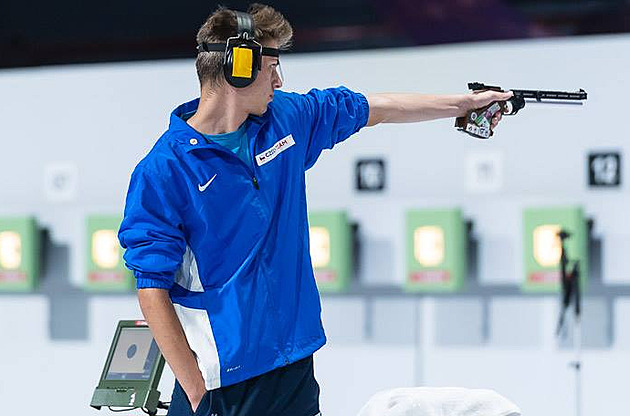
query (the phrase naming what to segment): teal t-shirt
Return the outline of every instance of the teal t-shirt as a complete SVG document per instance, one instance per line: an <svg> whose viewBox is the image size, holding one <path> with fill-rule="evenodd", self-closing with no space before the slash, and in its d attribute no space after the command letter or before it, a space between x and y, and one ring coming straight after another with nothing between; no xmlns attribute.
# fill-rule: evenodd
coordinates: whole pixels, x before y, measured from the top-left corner
<svg viewBox="0 0 630 416"><path fill-rule="evenodd" d="M251 166L252 162L248 146L248 139L247 135L246 122L244 122L236 131L214 135L210 135L202 134L209 141L217 143L231 151L249 166Z"/></svg>
<svg viewBox="0 0 630 416"><path fill-rule="evenodd" d="M235 131L221 134L211 135L201 134L210 142L214 142L221 145L231 151L250 167L252 164L252 159L250 155L247 134L247 120ZM194 115L194 111L183 115L182 119L186 120Z"/></svg>

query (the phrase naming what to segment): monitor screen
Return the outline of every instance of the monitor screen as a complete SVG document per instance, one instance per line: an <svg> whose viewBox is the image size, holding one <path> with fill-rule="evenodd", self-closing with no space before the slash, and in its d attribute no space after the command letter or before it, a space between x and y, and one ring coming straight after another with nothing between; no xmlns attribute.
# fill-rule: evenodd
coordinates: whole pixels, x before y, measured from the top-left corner
<svg viewBox="0 0 630 416"><path fill-rule="evenodd" d="M117 344L115 346L111 361L107 370L105 380L148 380L159 356L159 349L148 327L123 327L121 329Z"/></svg>

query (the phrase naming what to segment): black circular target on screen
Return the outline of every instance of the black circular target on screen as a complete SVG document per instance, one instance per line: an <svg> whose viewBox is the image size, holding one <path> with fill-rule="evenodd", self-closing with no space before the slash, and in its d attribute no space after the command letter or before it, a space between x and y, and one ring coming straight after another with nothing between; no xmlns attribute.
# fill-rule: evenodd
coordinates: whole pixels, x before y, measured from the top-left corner
<svg viewBox="0 0 630 416"><path fill-rule="evenodd" d="M131 344L128 349L127 352L127 357L128 359L132 359L134 357L138 350L138 348L136 344Z"/></svg>

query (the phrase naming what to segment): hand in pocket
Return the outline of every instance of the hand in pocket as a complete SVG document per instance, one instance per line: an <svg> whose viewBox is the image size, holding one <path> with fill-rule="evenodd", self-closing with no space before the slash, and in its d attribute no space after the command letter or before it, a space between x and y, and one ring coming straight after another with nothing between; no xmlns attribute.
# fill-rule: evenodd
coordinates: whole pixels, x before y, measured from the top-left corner
<svg viewBox="0 0 630 416"><path fill-rule="evenodd" d="M211 399L210 398L211 394L210 391L206 391L204 395L202 397L196 408L193 412L193 416L210 416Z"/></svg>

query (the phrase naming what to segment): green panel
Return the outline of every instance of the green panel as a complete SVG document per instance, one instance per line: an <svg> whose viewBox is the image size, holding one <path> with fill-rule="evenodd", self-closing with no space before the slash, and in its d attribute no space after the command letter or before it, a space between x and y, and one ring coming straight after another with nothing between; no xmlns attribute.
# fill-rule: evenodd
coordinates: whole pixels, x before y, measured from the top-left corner
<svg viewBox="0 0 630 416"><path fill-rule="evenodd" d="M0 219L0 291L7 292L29 292L35 289L39 281L41 248L40 235L34 217L5 217Z"/></svg>
<svg viewBox="0 0 630 416"><path fill-rule="evenodd" d="M352 241L351 228L344 211L332 211L330 212L323 212L309 213L310 247L315 276L319 290L323 292L339 292L347 289L351 280L352 270Z"/></svg>
<svg viewBox="0 0 630 416"><path fill-rule="evenodd" d="M569 262L580 260L581 287L584 288L587 280L588 268L588 241L586 220L581 207L574 207L546 208L533 208L525 209L523 215L525 280L522 289L527 292L558 292L560 288L560 273L559 269L560 249L560 240L556 234L560 228L572 234L565 242ZM535 247L535 234L538 242Z"/></svg>
<svg viewBox="0 0 630 416"><path fill-rule="evenodd" d="M88 216L87 221L87 265L86 288L93 291L120 292L130 291L133 287L133 274L124 266L123 251L118 242L117 234L122 218L118 216L100 216Z"/></svg>
<svg viewBox="0 0 630 416"><path fill-rule="evenodd" d="M466 226L460 209L442 209L440 210L411 210L406 213L407 272L405 289L409 291L434 292L455 292L463 287L467 273L467 246Z"/></svg>

